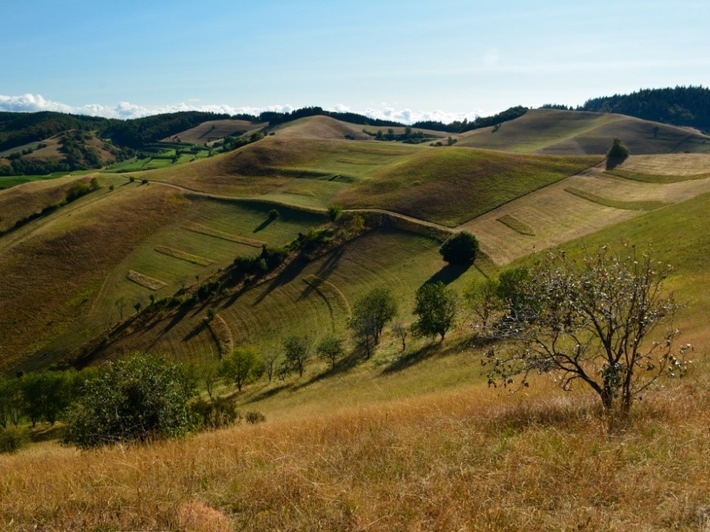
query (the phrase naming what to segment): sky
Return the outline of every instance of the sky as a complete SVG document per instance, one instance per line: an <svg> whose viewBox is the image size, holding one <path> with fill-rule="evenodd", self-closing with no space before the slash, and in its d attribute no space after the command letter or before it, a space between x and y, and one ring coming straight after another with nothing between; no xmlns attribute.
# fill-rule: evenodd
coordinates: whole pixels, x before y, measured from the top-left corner
<svg viewBox="0 0 710 532"><path fill-rule="evenodd" d="M533 108L548 103L578 106L590 98L679 85L710 86L710 0L643 1L629 0L560 1L368 0L211 0L207 2L146 0L0 0L0 48L3 52L0 73L0 111L52 110L124 118L191 109L237 114L315 106L410 122L427 119L447 121L491 115L518 104Z"/></svg>

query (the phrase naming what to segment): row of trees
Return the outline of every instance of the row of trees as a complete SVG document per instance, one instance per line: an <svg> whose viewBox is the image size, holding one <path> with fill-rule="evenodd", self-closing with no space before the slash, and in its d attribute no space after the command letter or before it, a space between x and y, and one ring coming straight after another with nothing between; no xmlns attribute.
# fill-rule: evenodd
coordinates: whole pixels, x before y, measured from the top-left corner
<svg viewBox="0 0 710 532"><path fill-rule="evenodd" d="M659 324L671 319L678 305L660 287L671 270L653 259L650 253L629 246L617 251L605 247L574 261L563 252L551 253L530 267L512 269L470 286L464 296L479 318L475 337L484 339L489 348L484 357L490 385L528 384L531 373L553 374L565 390L578 382L596 392L606 413L626 415L635 398L650 388L661 375L680 376L686 372L685 356L692 346L674 346L678 331L672 328L656 340L649 337ZM292 336L284 341L281 354L261 357L255 350L241 347L225 357L216 365L202 368L202 374L211 401L195 400L196 376L161 359L140 355L97 369L90 379L74 371L53 371L0 380L0 425L17 424L23 417L33 423L66 419L65 440L83 448L118 441L141 440L177 435L199 425L195 419L198 414L203 417L203 426L219 426L217 419L233 420L236 414L214 392L217 379L228 379L240 390L266 373L270 381L275 374L283 379L294 373L303 376L312 346L306 337ZM442 340L455 324L459 301L454 291L440 282L422 284L415 294L414 321L409 327L397 322L390 327L405 351L407 334ZM368 292L355 303L349 323L355 346L354 354L370 357L397 314L397 300L391 290L379 287ZM316 347L317 355L334 370L346 353L345 340L331 333L321 338Z"/></svg>

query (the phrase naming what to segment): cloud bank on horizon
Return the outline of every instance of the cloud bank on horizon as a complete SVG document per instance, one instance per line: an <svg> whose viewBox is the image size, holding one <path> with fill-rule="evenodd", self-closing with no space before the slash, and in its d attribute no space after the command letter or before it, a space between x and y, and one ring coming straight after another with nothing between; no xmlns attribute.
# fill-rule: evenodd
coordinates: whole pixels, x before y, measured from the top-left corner
<svg viewBox="0 0 710 532"><path fill-rule="evenodd" d="M271 105L263 107L238 107L226 104L199 104L182 102L154 107L147 107L128 102L121 102L114 106L99 104L89 104L74 106L47 99L40 94L27 93L20 95L0 95L0 112L30 112L51 111L109 118L130 119L165 113L188 111L198 111L234 115L242 114L257 115L265 111L290 112L298 108L291 105ZM338 112L356 112L372 118L394 121L409 124L420 121L439 121L445 123L466 119L472 120L479 116L486 116L485 112L478 108L468 112L455 113L442 111L414 111L410 109L398 109L387 104L378 109L354 110L342 104L325 109Z"/></svg>

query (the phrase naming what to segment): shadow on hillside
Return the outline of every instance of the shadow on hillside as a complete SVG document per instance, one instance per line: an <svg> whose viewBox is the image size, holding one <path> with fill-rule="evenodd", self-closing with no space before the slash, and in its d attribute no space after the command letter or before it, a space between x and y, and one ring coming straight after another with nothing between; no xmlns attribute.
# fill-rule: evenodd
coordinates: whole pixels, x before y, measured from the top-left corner
<svg viewBox="0 0 710 532"><path fill-rule="evenodd" d="M413 352L407 354L397 359L383 369L382 374L385 375L402 371L420 362L440 350L442 344L432 342Z"/></svg>
<svg viewBox="0 0 710 532"><path fill-rule="evenodd" d="M606 162L605 169L608 171L612 170L624 162L627 158L628 157L607 157Z"/></svg>
<svg viewBox="0 0 710 532"><path fill-rule="evenodd" d="M314 279L310 280L304 279L306 286L299 296L298 300L306 299L313 291L318 289L321 284L327 280L327 279L337 266L343 254L343 249L342 246L327 256L319 268L313 275Z"/></svg>
<svg viewBox="0 0 710 532"><path fill-rule="evenodd" d="M270 225L276 218L269 217L258 225L253 231L253 233L257 233L261 231Z"/></svg>
<svg viewBox="0 0 710 532"><path fill-rule="evenodd" d="M173 328L185 318L189 312L191 307L188 303L183 303L170 321L161 331L158 335L159 337L165 334Z"/></svg>
<svg viewBox="0 0 710 532"><path fill-rule="evenodd" d="M273 290L294 280L303 270L308 263L308 262L300 257L297 257L282 270L268 285L263 291L252 305L252 306L256 306L262 302Z"/></svg>
<svg viewBox="0 0 710 532"><path fill-rule="evenodd" d="M207 321L201 321L181 340L188 341L192 339L198 335L207 328Z"/></svg>
<svg viewBox="0 0 710 532"><path fill-rule="evenodd" d="M441 282L446 285L450 284L461 276L470 267L467 265L455 265L447 264L427 280L424 284L431 284Z"/></svg>
<svg viewBox="0 0 710 532"><path fill-rule="evenodd" d="M292 387L290 384L283 384L270 388L269 388L258 393L247 400L245 400L243 404L249 404L258 402L267 399L276 395Z"/></svg>
<svg viewBox="0 0 710 532"><path fill-rule="evenodd" d="M363 358L362 353L355 351L336 362L334 366L329 368L325 371L318 373L303 383L295 385L294 390L300 389L330 377L347 372L358 364Z"/></svg>

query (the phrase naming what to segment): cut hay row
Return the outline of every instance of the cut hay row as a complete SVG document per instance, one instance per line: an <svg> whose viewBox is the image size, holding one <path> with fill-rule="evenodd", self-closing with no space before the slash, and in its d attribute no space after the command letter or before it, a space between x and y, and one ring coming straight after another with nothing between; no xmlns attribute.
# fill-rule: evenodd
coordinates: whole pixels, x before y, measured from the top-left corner
<svg viewBox="0 0 710 532"><path fill-rule="evenodd" d="M566 181L532 193L462 225L458 229L471 231L478 239L482 250L495 264L502 266L531 253L549 248L631 218L637 215L642 211L621 210L591 202L568 193L564 190ZM501 223L498 218L509 215L527 225L534 231L535 237L522 234Z"/></svg>
<svg viewBox="0 0 710 532"><path fill-rule="evenodd" d="M266 244L265 242L259 240L247 238L242 236L228 233L193 222L188 222L183 224L183 228L189 231L241 244L256 248L260 248Z"/></svg>
<svg viewBox="0 0 710 532"><path fill-rule="evenodd" d="M149 276L140 273L134 270L129 270L126 276L126 278L150 290L155 291L159 290L167 286L167 283Z"/></svg>
<svg viewBox="0 0 710 532"><path fill-rule="evenodd" d="M214 261L206 258L177 249L164 246L156 246L154 251L165 255L201 266L208 266L214 263Z"/></svg>
<svg viewBox="0 0 710 532"><path fill-rule="evenodd" d="M523 235L535 236L534 230L528 225L522 222L508 213L496 219L497 221L503 224L517 232Z"/></svg>
<svg viewBox="0 0 710 532"><path fill-rule="evenodd" d="M618 171L655 176L663 176L667 178L688 179L710 177L710 154L688 153L677 153L679 154L653 155L632 155L614 170L614 174Z"/></svg>
<svg viewBox="0 0 710 532"><path fill-rule="evenodd" d="M234 340L230 329L228 325L221 315L215 314L212 319L208 322L208 326L218 346L220 358L231 354L234 350Z"/></svg>
<svg viewBox="0 0 710 532"><path fill-rule="evenodd" d="M569 193L586 200L602 205L619 209L630 210L638 210L647 211L656 209L664 206L668 204L658 201L622 201L604 197L573 187L566 187L564 190Z"/></svg>

